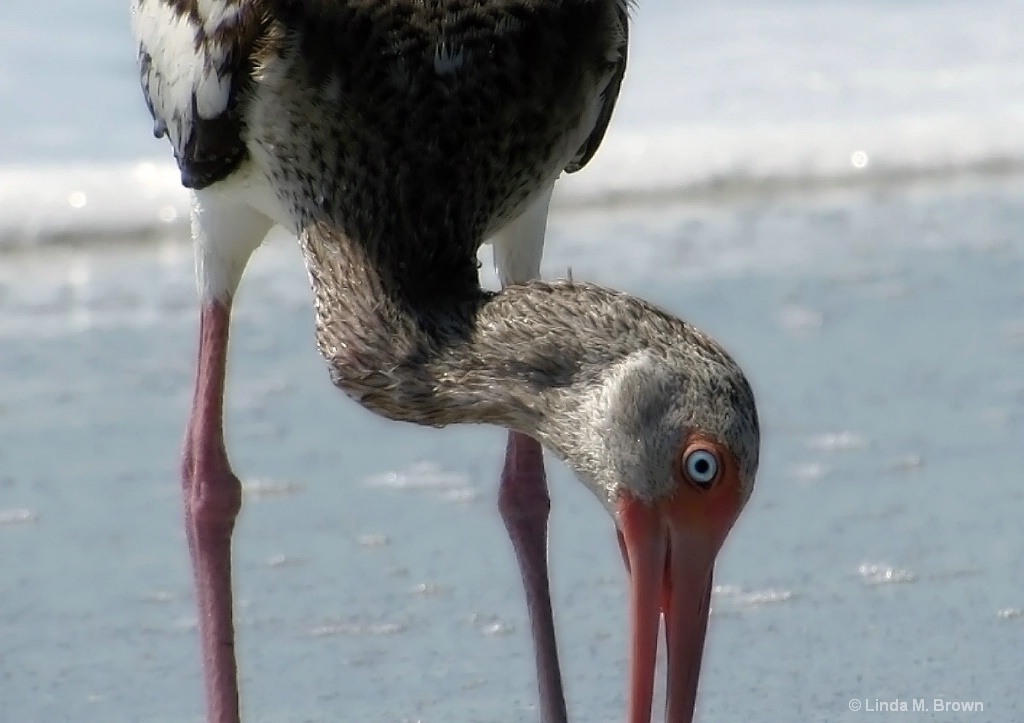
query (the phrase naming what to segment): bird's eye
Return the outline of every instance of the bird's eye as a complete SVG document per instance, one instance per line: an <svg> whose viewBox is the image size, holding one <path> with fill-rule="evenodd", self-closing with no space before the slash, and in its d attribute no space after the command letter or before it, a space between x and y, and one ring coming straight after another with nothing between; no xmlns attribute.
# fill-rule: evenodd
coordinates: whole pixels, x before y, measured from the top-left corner
<svg viewBox="0 0 1024 723"><path fill-rule="evenodd" d="M700 488L709 489L718 476L720 466L718 458L712 451L702 448L698 448L687 453L684 462L684 469L686 477Z"/></svg>

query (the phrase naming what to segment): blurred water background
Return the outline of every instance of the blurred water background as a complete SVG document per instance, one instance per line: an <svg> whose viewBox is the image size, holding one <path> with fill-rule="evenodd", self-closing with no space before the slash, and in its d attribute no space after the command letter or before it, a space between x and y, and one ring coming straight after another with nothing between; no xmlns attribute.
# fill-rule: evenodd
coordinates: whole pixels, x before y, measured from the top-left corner
<svg viewBox="0 0 1024 723"><path fill-rule="evenodd" d="M715 334L745 366L758 394L765 436L759 487L721 558L699 706L705 721L896 721L908 714L876 712L891 702L925 701L914 721L1015 721L1024 715L1018 668L1024 641L1024 538L1020 526L1024 444L1024 2L988 0L800 0L699 3L647 0L635 7L629 72L613 125L594 164L560 184L551 221L543 274L596 280L647 297ZM0 440L0 719L24 722L199 721L202 713L195 621L175 473L190 388L197 312L184 195L164 141L156 141L138 87L126 6L114 0L7 0L0 12ZM249 721L534 721L536 716L528 626L515 565L494 505L504 433L493 429L426 430L380 421L335 392L313 347L311 299L295 244L279 232L254 259L238 297L228 407L228 442L247 497L235 540L241 672ZM552 463L552 568L567 689L575 721L621 721L624 704L625 579L610 520L564 468ZM935 710L935 699L983 703L983 711Z"/></svg>

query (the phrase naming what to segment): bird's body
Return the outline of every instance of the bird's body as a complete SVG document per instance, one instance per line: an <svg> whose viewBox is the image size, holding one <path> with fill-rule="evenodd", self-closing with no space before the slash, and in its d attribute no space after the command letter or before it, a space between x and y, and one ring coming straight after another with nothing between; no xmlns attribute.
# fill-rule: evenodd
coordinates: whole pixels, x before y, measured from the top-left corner
<svg viewBox="0 0 1024 723"><path fill-rule="evenodd" d="M537 439L564 458L616 516L634 583L634 642L630 701L632 723L649 718L653 660L649 622L665 612L670 646L669 718L675 723L692 715L714 555L748 495L756 467L758 434L752 393L741 371L710 337L638 300L588 284L537 282L550 193L562 170L578 170L592 157L605 133L626 65L627 22L625 0L133 0L133 17L143 88L158 135L167 135L194 201L193 226L202 309L195 398L186 436L182 470L186 522L196 579L210 721L238 721L230 589L230 535L242 498L224 448L221 416L230 306L246 262L274 222L298 236L316 299L317 341L336 384L364 405L390 418L434 425L467 422L498 424L512 429L499 502L523 572L535 639L543 721L566 721L547 585L546 544L547 493ZM686 524L708 532L693 560L683 560L674 526L691 514L678 506L691 497L681 484L710 491L691 503L710 508L709 519ZM505 291L482 291L478 277L477 250L490 236ZM687 469L694 449L715 475L705 488ZM647 590L656 578L673 589L673 580L693 583L687 593ZM679 600L671 612L658 599Z"/></svg>
<svg viewBox="0 0 1024 723"><path fill-rule="evenodd" d="M136 0L135 20L144 90L159 133L169 135L186 187L204 189L236 174L269 183L279 208L263 208L276 221L300 228L313 220L328 220L354 237L415 238L427 233L454 235L473 248L506 225L549 188L564 168L579 169L592 157L606 130L625 68L626 12L624 0L549 2L542 0L442 0L290 1L282 0ZM378 214L367 211L369 202L386 203L403 228L386 228ZM190 44L194 60L186 64L180 57Z"/></svg>

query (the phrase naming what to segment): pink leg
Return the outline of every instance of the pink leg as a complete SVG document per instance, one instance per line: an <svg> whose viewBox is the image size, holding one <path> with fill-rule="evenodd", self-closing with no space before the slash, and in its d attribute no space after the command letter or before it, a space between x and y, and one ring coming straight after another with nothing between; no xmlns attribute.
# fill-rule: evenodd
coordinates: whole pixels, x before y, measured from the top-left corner
<svg viewBox="0 0 1024 723"><path fill-rule="evenodd" d="M538 442L523 434L510 431L499 495L499 509L514 547L525 589L534 642L540 699L541 719L543 723L567 723L568 719L561 678L550 597L547 564L547 523L550 506L541 447Z"/></svg>
<svg viewBox="0 0 1024 723"><path fill-rule="evenodd" d="M198 607L208 723L240 723L234 642L230 557L231 534L241 505L241 484L230 468L224 444L222 426L222 408L231 302L205 301L201 312L200 335L195 394L186 434L182 464L182 481L186 529L193 568Z"/></svg>

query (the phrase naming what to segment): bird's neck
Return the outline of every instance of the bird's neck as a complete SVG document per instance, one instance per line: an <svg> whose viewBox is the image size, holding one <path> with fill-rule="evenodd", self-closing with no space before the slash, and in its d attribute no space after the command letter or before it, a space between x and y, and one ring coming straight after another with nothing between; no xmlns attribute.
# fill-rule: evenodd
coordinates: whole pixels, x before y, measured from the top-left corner
<svg viewBox="0 0 1024 723"><path fill-rule="evenodd" d="M436 259L392 260L375 246L355 242L321 228L303 234L303 245L316 300L318 348L329 364L334 383L367 408L388 418L435 426L463 423L484 423L506 427L534 436L564 458L579 444L579 410L570 409L600 387L602 374L636 350L636 339L624 334L622 314L609 307L618 302L642 303L630 297L587 284L533 282L492 293L479 288L475 257L464 260L465 268L447 267Z"/></svg>

